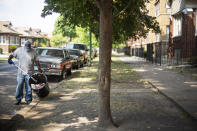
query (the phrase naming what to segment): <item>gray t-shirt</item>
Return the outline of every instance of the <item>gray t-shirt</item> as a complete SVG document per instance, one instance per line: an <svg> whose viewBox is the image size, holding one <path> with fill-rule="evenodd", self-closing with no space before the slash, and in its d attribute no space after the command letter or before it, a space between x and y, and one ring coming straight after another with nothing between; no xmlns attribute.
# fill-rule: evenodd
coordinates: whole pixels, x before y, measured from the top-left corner
<svg viewBox="0 0 197 131"><path fill-rule="evenodd" d="M34 49L32 49L28 52L25 51L24 47L20 47L18 48L14 51L13 55L17 60L18 58L18 65L23 71L25 71L23 72L19 69L18 68L18 73L22 73L24 76L25 74L24 72L27 72L26 73L30 74L34 73L34 62L38 60L38 58L36 52L35 53Z"/></svg>

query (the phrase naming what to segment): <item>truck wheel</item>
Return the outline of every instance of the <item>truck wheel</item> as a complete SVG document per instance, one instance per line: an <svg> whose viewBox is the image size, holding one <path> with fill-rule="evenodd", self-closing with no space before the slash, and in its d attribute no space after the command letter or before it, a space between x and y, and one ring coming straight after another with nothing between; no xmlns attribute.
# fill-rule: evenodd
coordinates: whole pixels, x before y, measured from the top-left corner
<svg viewBox="0 0 197 131"><path fill-rule="evenodd" d="M67 76L71 76L72 72L71 73L71 68L70 68L67 73Z"/></svg>

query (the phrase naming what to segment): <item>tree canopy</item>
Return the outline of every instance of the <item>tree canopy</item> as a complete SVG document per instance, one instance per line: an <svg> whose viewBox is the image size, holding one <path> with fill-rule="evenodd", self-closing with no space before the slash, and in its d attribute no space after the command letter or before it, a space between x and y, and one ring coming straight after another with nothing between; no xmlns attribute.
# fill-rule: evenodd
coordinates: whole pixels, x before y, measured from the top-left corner
<svg viewBox="0 0 197 131"><path fill-rule="evenodd" d="M76 31L77 37L74 38L74 40L73 38L71 42L84 43L89 46L90 42L90 33L89 35L90 31L84 28L78 27L76 27ZM92 46L94 47L98 47L99 43L98 44L98 39L96 39L95 35L92 35Z"/></svg>
<svg viewBox="0 0 197 131"><path fill-rule="evenodd" d="M63 24L62 19L64 17L60 16L59 17L56 22L54 27L53 36L51 40L51 45L53 46L60 47L64 45L69 42L85 43L85 44L89 45L90 39L90 35L89 37L90 30L89 30L86 28L79 27L75 26L76 27L70 27L67 25ZM92 46L94 47L98 47L98 37L97 39L93 33L92 38Z"/></svg>
<svg viewBox="0 0 197 131"><path fill-rule="evenodd" d="M76 28L75 27L71 27L67 25L64 24L63 16L59 16L59 17L56 22L55 25L54 32L53 30L53 35L57 35L60 34L64 37L67 37L71 40L77 36L76 32Z"/></svg>
<svg viewBox="0 0 197 131"><path fill-rule="evenodd" d="M158 22L157 22L155 17L148 16L148 11L146 8L146 3L150 1L148 0L113 0L113 44L120 43L121 43L131 37L136 38L138 38L142 36L145 37L147 33L151 30L156 32L160 31ZM90 28L97 38L98 38L99 34L99 10L96 4L95 0L45 0L46 5L43 10L42 16L50 15L54 12L60 13L61 16L58 23L60 26L58 27L64 27L60 29L64 29L65 25L70 28L74 30L76 26L84 28ZM65 32L66 35L69 32Z"/></svg>

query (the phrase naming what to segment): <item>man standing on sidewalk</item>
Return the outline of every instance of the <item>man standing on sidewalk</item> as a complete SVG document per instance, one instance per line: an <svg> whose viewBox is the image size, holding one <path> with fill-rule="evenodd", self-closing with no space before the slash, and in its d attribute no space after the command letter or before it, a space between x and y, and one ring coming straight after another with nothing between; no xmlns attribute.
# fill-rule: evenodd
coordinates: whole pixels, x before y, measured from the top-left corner
<svg viewBox="0 0 197 131"><path fill-rule="evenodd" d="M37 65L39 70L41 70L40 67L36 52L31 47L31 43L30 41L26 41L24 47L17 48L14 52L14 53L9 56L8 61L9 65L10 64L14 63L11 61L14 56L17 60L18 58L18 66L23 70L18 69L17 78L16 98L16 102L15 105L19 105L20 104L23 97L23 89L25 83L25 89L26 93L25 96L25 100L27 104L31 103L32 99L32 91L29 85L29 81L28 83L30 77L34 72L34 62Z"/></svg>

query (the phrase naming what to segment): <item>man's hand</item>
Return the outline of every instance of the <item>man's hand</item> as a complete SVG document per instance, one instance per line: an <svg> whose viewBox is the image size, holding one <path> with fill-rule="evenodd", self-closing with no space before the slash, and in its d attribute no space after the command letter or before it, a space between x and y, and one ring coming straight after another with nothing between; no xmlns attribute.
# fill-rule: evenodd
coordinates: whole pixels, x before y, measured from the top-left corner
<svg viewBox="0 0 197 131"><path fill-rule="evenodd" d="M15 56L11 55L10 55L8 59L8 63L10 64L14 64L14 61L13 63L12 58Z"/></svg>
<svg viewBox="0 0 197 131"><path fill-rule="evenodd" d="M9 62L7 63L11 64L15 64L14 63L11 59L7 61Z"/></svg>

